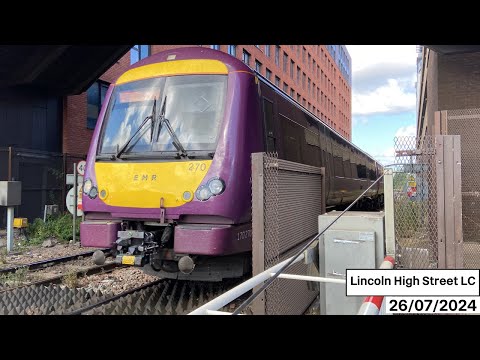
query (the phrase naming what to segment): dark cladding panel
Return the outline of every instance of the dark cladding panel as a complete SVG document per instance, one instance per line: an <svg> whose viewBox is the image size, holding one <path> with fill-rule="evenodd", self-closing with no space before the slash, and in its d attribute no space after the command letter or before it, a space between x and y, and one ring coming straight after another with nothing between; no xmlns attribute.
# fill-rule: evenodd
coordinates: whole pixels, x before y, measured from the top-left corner
<svg viewBox="0 0 480 360"><path fill-rule="evenodd" d="M59 110L60 103L60 98L43 98L32 95L16 96L13 94L7 95L3 94L0 98L0 127L3 129L0 132L0 148L11 146L30 149L54 152L61 152L61 137L62 121Z"/></svg>

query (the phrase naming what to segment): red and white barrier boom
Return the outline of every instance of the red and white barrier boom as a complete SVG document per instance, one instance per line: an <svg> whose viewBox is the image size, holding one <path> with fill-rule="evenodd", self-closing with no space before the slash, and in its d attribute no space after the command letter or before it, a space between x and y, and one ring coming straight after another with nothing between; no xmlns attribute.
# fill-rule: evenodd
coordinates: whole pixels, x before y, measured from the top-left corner
<svg viewBox="0 0 480 360"><path fill-rule="evenodd" d="M378 315L380 311L383 302L384 296L370 296L366 297L364 301L357 314L358 315ZM380 269L393 269L395 261L393 257L387 255L379 268Z"/></svg>

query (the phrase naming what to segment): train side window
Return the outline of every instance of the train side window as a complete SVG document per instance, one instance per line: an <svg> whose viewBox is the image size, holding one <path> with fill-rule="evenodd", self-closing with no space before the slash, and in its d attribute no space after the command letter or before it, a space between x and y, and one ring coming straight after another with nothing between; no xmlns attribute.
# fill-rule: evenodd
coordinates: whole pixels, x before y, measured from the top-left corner
<svg viewBox="0 0 480 360"><path fill-rule="evenodd" d="M265 135L266 147L266 151L271 152L276 151L276 140L274 122L273 102L263 97L264 117Z"/></svg>
<svg viewBox="0 0 480 360"><path fill-rule="evenodd" d="M358 177L362 179L366 179L367 177L367 170L365 165L357 164L357 169Z"/></svg>
<svg viewBox="0 0 480 360"><path fill-rule="evenodd" d="M281 114L279 116L283 136L282 141L282 147L284 151L284 159L295 162L303 162L302 156L300 140L304 137L304 128L293 122L289 119Z"/></svg>
<svg viewBox="0 0 480 360"><path fill-rule="evenodd" d="M357 169L357 168L356 164L352 163L350 163L351 167L351 174L352 178L358 178Z"/></svg>

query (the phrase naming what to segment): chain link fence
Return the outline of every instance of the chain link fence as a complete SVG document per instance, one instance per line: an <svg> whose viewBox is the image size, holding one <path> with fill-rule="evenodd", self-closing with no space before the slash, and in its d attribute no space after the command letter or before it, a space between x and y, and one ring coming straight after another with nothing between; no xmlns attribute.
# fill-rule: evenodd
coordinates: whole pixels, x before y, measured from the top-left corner
<svg viewBox="0 0 480 360"><path fill-rule="evenodd" d="M314 236L318 233L318 216L325 212L324 185L324 169L278 159L277 153L259 153L252 155L252 173L253 261L253 276L292 256ZM282 314L303 314L317 296L319 290L317 286L304 281L281 279L276 279L254 302L254 313L259 314L277 315ZM319 276L318 270L315 265L299 262L290 267L285 273Z"/></svg>
<svg viewBox="0 0 480 360"><path fill-rule="evenodd" d="M395 160L393 170L395 235L396 241L396 263L398 268L438 268L437 217L437 190L435 160L435 138L427 135L421 144L414 135L407 137L394 137Z"/></svg>
<svg viewBox="0 0 480 360"><path fill-rule="evenodd" d="M463 229L464 251L464 268L476 269L480 268L480 159L480 148L479 144L480 134L480 109L462 109L458 110L450 110L446 111L446 127L445 132L449 135L461 135L461 160L462 182L462 215Z"/></svg>

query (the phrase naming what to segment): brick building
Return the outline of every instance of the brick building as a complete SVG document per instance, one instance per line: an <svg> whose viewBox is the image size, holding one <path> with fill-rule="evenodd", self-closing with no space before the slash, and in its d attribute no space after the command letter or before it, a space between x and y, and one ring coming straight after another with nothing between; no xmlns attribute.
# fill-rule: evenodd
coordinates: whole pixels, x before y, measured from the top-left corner
<svg viewBox="0 0 480 360"><path fill-rule="evenodd" d="M317 116L347 139L351 141L351 60L345 45L201 45L225 52L243 61ZM80 95L65 97L63 105L63 151L69 153L86 154L103 98L109 85L113 81L134 62L164 50L193 45L136 45L94 83L87 92Z"/></svg>

